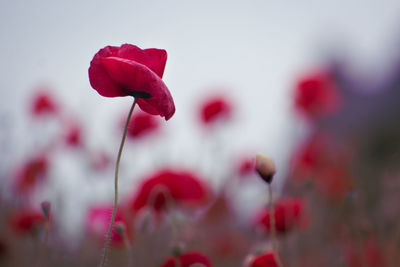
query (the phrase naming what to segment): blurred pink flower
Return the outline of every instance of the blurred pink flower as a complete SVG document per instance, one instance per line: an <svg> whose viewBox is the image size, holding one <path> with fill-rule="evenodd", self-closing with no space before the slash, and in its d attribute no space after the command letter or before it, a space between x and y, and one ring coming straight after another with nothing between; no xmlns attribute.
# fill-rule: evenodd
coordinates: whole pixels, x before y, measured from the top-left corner
<svg viewBox="0 0 400 267"><path fill-rule="evenodd" d="M25 208L18 211L12 214L11 214L9 222L12 229L16 234L22 234L20 235L28 234L32 234L36 233L38 227L43 227L44 223L45 223L45 219L44 215L40 212L35 210Z"/></svg>
<svg viewBox="0 0 400 267"><path fill-rule="evenodd" d="M58 112L58 107L55 102L51 95L49 93L42 91L44 92L38 92L33 98L31 104L31 111L34 116L50 115L55 114Z"/></svg>
<svg viewBox="0 0 400 267"><path fill-rule="evenodd" d="M296 228L303 226L307 222L307 218L305 217L304 204L303 200L298 198L287 198L278 200L275 204L274 209L275 229L278 234L284 234ZM270 214L269 210L263 212L259 215L257 220L257 224L269 232L271 231L271 227Z"/></svg>
<svg viewBox="0 0 400 267"><path fill-rule="evenodd" d="M157 117L154 116L144 112L139 111L134 113L129 123L127 132L127 136L130 138L135 139L144 137L150 134L155 132L159 129L160 125L160 122Z"/></svg>
<svg viewBox="0 0 400 267"><path fill-rule="evenodd" d="M246 157L241 159L239 163L238 170L239 171L237 171L240 177L245 177L249 175L254 174L256 173L255 166L256 164L254 156L252 157Z"/></svg>
<svg viewBox="0 0 400 267"><path fill-rule="evenodd" d="M188 267L192 266L196 264L199 264L206 267L211 267L213 266L210 260L204 255L198 252L189 252L187 253L182 254L178 257L171 257L166 260L161 266L164 267Z"/></svg>
<svg viewBox="0 0 400 267"><path fill-rule="evenodd" d="M273 252L268 252L258 255L252 259L249 265L251 265L248 267L278 267L278 264L275 258L275 256Z"/></svg>
<svg viewBox="0 0 400 267"><path fill-rule="evenodd" d="M304 76L299 79L296 85L295 92L295 107L301 112L311 119L318 117L322 115L331 113L335 111L339 108L340 100L338 89L335 84L334 80L330 73L326 71L318 71Z"/></svg>
<svg viewBox="0 0 400 267"><path fill-rule="evenodd" d="M163 169L151 175L146 179L143 182L131 203L131 206L133 210L137 211L143 207L149 205L157 211L170 208L168 205L180 205L193 207L205 204L209 198L210 194L209 187L204 183L201 180L196 174L188 171L177 169Z"/></svg>
<svg viewBox="0 0 400 267"><path fill-rule="evenodd" d="M208 99L201 105L200 112L200 117L202 121L205 125L211 124L218 120L226 120L230 118L232 114L232 106L230 102L229 102L227 98L220 96L216 96Z"/></svg>
<svg viewBox="0 0 400 267"><path fill-rule="evenodd" d="M94 206L89 209L86 218L86 227L89 233L90 233L101 242L103 242L108 230L109 225L112 213L112 206L104 205ZM130 225L125 219L121 211L117 209L114 226L121 222L125 227L128 236L130 235L131 229ZM123 244L124 239L123 238L114 227L111 234L111 245L119 245Z"/></svg>
<svg viewBox="0 0 400 267"><path fill-rule="evenodd" d="M70 147L81 147L83 144L82 134L82 130L81 126L77 123L69 123L69 125L67 125L65 132L65 144Z"/></svg>
<svg viewBox="0 0 400 267"><path fill-rule="evenodd" d="M143 50L134 45L128 44L124 44L119 47L111 46L107 46L97 52L91 62L89 69L89 78L91 86L101 95L107 97L130 96L135 97L140 108L144 111L153 115L159 115L163 117L167 120L171 118L175 111L174 103L171 94L162 79L167 58L167 54L165 50L152 48Z"/></svg>
<svg viewBox="0 0 400 267"><path fill-rule="evenodd" d="M15 190L19 193L24 194L28 193L39 183L43 181L46 177L48 172L49 164L47 157L44 155L39 155L29 160L18 169L15 179Z"/></svg>

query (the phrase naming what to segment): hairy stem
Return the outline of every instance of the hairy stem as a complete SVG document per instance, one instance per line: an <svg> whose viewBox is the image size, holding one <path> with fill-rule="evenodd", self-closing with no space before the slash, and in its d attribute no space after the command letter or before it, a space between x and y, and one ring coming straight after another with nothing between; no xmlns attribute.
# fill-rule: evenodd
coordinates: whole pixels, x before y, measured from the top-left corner
<svg viewBox="0 0 400 267"><path fill-rule="evenodd" d="M125 141L128 127L134 108L136 104L136 98L134 98L134 101L131 107L125 123L123 134L117 158L115 170L115 179L114 184L115 188L114 201L113 209L107 236L104 247L104 251L102 257L100 265L101 267L105 266L110 240L117 209L118 199L118 180L119 168L121 156Z"/></svg>

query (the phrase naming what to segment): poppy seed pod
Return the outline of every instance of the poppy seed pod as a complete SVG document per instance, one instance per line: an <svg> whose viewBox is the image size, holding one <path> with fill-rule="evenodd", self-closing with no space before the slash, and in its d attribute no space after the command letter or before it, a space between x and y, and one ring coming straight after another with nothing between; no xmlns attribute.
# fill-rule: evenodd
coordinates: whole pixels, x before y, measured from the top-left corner
<svg viewBox="0 0 400 267"><path fill-rule="evenodd" d="M256 159L256 170L257 172L263 180L269 184L272 182L272 179L276 171L275 165L271 158L261 154L257 154Z"/></svg>

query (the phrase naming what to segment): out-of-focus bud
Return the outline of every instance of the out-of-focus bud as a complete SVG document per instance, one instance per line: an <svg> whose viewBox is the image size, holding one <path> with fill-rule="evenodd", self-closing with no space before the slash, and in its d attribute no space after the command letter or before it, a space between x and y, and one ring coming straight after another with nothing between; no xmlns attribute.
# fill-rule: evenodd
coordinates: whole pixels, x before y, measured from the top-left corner
<svg viewBox="0 0 400 267"><path fill-rule="evenodd" d="M135 221L135 229L140 232L143 233L153 233L156 227L157 219L154 212L152 208L148 207L142 207L137 214Z"/></svg>
<svg viewBox="0 0 400 267"><path fill-rule="evenodd" d="M269 184L272 182L273 177L276 172L275 164L274 163L271 158L261 154L257 154L256 159L256 170L257 172L263 180Z"/></svg>
<svg viewBox="0 0 400 267"><path fill-rule="evenodd" d="M47 221L49 221L50 216L51 204L49 201L44 201L41 203L41 207L43 214Z"/></svg>
<svg viewBox="0 0 400 267"><path fill-rule="evenodd" d="M183 243L180 242L174 246L172 250L172 253L171 254L176 257L178 257L185 251L185 247Z"/></svg>
<svg viewBox="0 0 400 267"><path fill-rule="evenodd" d="M126 231L126 227L124 223L122 222L117 222L115 225L115 231L123 237L125 236Z"/></svg>

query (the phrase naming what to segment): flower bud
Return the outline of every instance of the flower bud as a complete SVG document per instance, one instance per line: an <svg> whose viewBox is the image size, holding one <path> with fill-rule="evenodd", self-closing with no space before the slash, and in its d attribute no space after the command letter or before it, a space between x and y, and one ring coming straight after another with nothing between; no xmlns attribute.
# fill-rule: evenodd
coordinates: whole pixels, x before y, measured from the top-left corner
<svg viewBox="0 0 400 267"><path fill-rule="evenodd" d="M256 160L256 170L257 172L263 180L269 184L272 182L273 177L276 172L275 165L271 158L268 157L264 155L258 154L257 153Z"/></svg>
<svg viewBox="0 0 400 267"><path fill-rule="evenodd" d="M125 236L126 228L124 223L122 222L117 222L115 225L115 231L120 235L124 237Z"/></svg>
<svg viewBox="0 0 400 267"><path fill-rule="evenodd" d="M45 215L46 220L49 221L50 214L51 204L49 201L44 201L41 203L41 207L44 217Z"/></svg>

